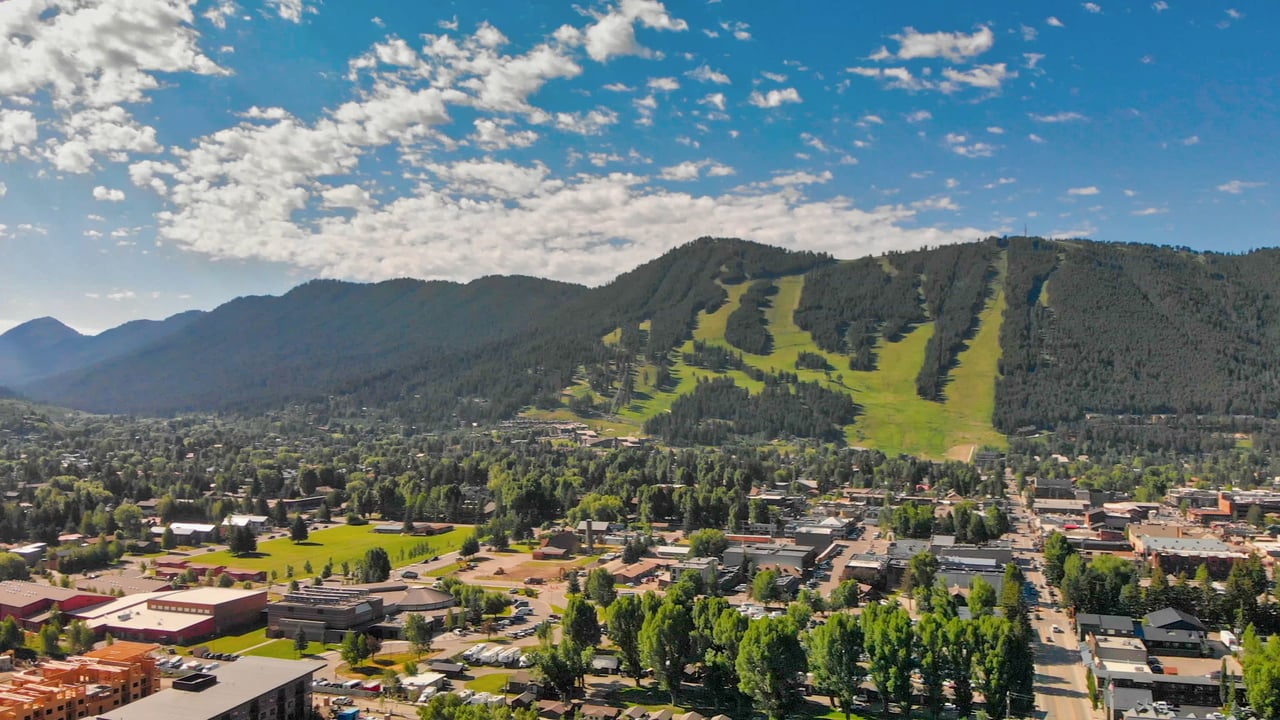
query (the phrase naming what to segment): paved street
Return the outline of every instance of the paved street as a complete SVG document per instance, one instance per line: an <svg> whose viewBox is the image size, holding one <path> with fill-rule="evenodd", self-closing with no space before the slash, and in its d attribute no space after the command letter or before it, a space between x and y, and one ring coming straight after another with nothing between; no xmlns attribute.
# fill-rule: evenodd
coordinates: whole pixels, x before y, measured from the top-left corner
<svg viewBox="0 0 1280 720"><path fill-rule="evenodd" d="M1012 535L1016 560L1038 591L1038 598L1031 608L1040 618L1033 616L1032 623L1039 640L1033 647L1036 660L1036 716L1053 720L1089 720L1102 715L1093 711L1088 700L1085 668L1081 661L1076 640L1066 613L1057 609L1041 571L1043 556L1035 550L1036 536L1027 519L1029 515L1023 499L1016 494L1016 487L1010 486L1008 494L1012 501L1012 511L1024 519L1015 523ZM1053 633L1054 624L1062 629L1062 633Z"/></svg>

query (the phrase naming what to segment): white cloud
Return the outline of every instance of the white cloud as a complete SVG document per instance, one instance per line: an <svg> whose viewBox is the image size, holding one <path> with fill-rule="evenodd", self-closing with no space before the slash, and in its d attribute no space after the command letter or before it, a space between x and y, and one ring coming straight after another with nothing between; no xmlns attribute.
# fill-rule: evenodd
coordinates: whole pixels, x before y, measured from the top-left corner
<svg viewBox="0 0 1280 720"><path fill-rule="evenodd" d="M881 125L885 122L880 116L873 114L867 114L862 117L859 122L860 125L873 124Z"/></svg>
<svg viewBox="0 0 1280 720"><path fill-rule="evenodd" d="M935 196L911 203L912 207L920 210L931 211L957 211L961 209L960 206L953 202L950 196Z"/></svg>
<svg viewBox="0 0 1280 720"><path fill-rule="evenodd" d="M1091 196L1098 195L1100 192L1096 186L1086 186L1084 187L1077 187L1068 189L1067 194L1074 196Z"/></svg>
<svg viewBox="0 0 1280 720"><path fill-rule="evenodd" d="M766 93L762 94L758 91L753 91L750 96L748 101L754 106L764 108L775 108L787 103L801 103L802 99L797 90L791 87L779 90L770 90Z"/></svg>
<svg viewBox="0 0 1280 720"><path fill-rule="evenodd" d="M1063 111L1051 114L1041 114L1029 113L1028 115L1033 121L1044 123L1061 123L1087 120L1086 116L1074 111L1068 112Z"/></svg>
<svg viewBox="0 0 1280 720"><path fill-rule="evenodd" d="M1191 146L1199 144L1200 140L1199 135L1191 135L1181 140L1180 143L1185 146Z"/></svg>
<svg viewBox="0 0 1280 720"><path fill-rule="evenodd" d="M662 168L660 175L661 179L672 181L690 181L698 179L703 169L707 169L707 175L715 177L731 176L736 172L730 167L709 159L698 161L685 161L673 166Z"/></svg>
<svg viewBox="0 0 1280 720"><path fill-rule="evenodd" d="M620 0L616 8L596 17L597 21L586 29L584 42L588 55L597 62L605 62L613 57L631 55L649 56L649 51L638 43L635 36L635 25L638 21L644 27L657 30L684 31L688 28L686 21L670 16L663 3L656 0Z"/></svg>
<svg viewBox="0 0 1280 720"><path fill-rule="evenodd" d="M0 199L6 196L8 191L8 187L4 182L0 182Z"/></svg>
<svg viewBox="0 0 1280 720"><path fill-rule="evenodd" d="M603 89L612 92L631 92L635 90L635 88L620 82L615 82L603 86Z"/></svg>
<svg viewBox="0 0 1280 720"><path fill-rule="evenodd" d="M1038 35L1038 30L1030 25L1022 24L1019 29L1023 40L1027 42L1034 41Z"/></svg>
<svg viewBox="0 0 1280 720"><path fill-rule="evenodd" d="M707 95L702 100L698 101L702 104L710 105L721 111L725 110L726 102L726 96L722 93L712 93Z"/></svg>
<svg viewBox="0 0 1280 720"><path fill-rule="evenodd" d="M1082 8L1086 11L1092 14L1097 14L1102 12L1102 7L1096 3L1092 2L1086 2L1082 4Z"/></svg>
<svg viewBox="0 0 1280 720"><path fill-rule="evenodd" d="M677 90L680 86L678 81L672 77L659 77L655 78L650 78L647 83L647 87L651 89L666 92Z"/></svg>
<svg viewBox="0 0 1280 720"><path fill-rule="evenodd" d="M906 27L901 34L892 36L900 45L896 55L899 59L933 58L942 57L955 62L961 62L989 50L994 45L994 35L989 27L983 26L971 34L960 32L947 32L919 33L914 28Z"/></svg>
<svg viewBox="0 0 1280 720"><path fill-rule="evenodd" d="M1158 13L1162 12L1168 9L1169 7L1168 3L1164 0L1158 0L1152 4L1152 8Z"/></svg>
<svg viewBox="0 0 1280 720"><path fill-rule="evenodd" d="M1124 189L1123 192L1126 197L1135 197L1138 193L1137 191L1130 189Z"/></svg>
<svg viewBox="0 0 1280 720"><path fill-rule="evenodd" d="M368 207L373 202L370 193L357 185L347 184L338 187L327 188L321 192L322 206L329 209L342 208L358 209Z"/></svg>
<svg viewBox="0 0 1280 720"><path fill-rule="evenodd" d="M800 136L805 145L811 147L820 152L825 153L830 152L830 148L819 138L807 132L803 132Z"/></svg>
<svg viewBox="0 0 1280 720"><path fill-rule="evenodd" d="M1055 16L1051 16L1045 19L1045 24L1051 26L1060 28L1065 27L1064 23Z"/></svg>
<svg viewBox="0 0 1280 720"><path fill-rule="evenodd" d="M1001 177L996 180L983 186L984 189L993 189L1002 186L1016 183L1018 179L1011 177Z"/></svg>
<svg viewBox="0 0 1280 720"><path fill-rule="evenodd" d="M34 114L25 110L7 110L0 108L0 153L5 153L24 148L34 143L38 137L38 124Z"/></svg>
<svg viewBox="0 0 1280 720"><path fill-rule="evenodd" d="M228 19L234 16L239 10L237 4L231 0L217 0L202 16L218 29L225 29Z"/></svg>
<svg viewBox="0 0 1280 720"><path fill-rule="evenodd" d="M1246 181L1236 179L1217 186L1216 189L1221 192L1231 194L1241 194L1244 190L1262 187L1267 183L1260 182Z"/></svg>
<svg viewBox="0 0 1280 720"><path fill-rule="evenodd" d="M136 293L132 290L117 290L106 294L105 298L112 301L116 301L131 300L136 298Z"/></svg>
<svg viewBox="0 0 1280 720"><path fill-rule="evenodd" d="M529 147L537 141L539 135L533 130L524 130L512 132L507 129L515 124L513 120L502 118L477 118L473 123L475 131L469 138L481 148L487 150L503 150L513 147Z"/></svg>
<svg viewBox="0 0 1280 720"><path fill-rule="evenodd" d="M285 20L296 23L300 23L302 19L304 12L314 12L314 9L305 7L302 0L267 0L267 6L273 8L279 17Z"/></svg>
<svg viewBox="0 0 1280 720"><path fill-rule="evenodd" d="M1233 8L1229 8L1224 12L1233 20L1239 20L1245 17L1243 13Z"/></svg>
<svg viewBox="0 0 1280 720"><path fill-rule="evenodd" d="M1030 70L1038 70L1038 63L1045 58L1045 54L1035 53L1023 53L1023 57L1026 62L1025 67Z"/></svg>
<svg viewBox="0 0 1280 720"><path fill-rule="evenodd" d="M913 124L923 122L932 119L932 113L927 110L917 110L905 115L904 118L907 122Z"/></svg>
<svg viewBox="0 0 1280 720"><path fill-rule="evenodd" d="M1042 144L1046 143L1046 140L1040 136L1034 133L1028 135L1028 139L1033 142L1038 144Z"/></svg>
<svg viewBox="0 0 1280 720"><path fill-rule="evenodd" d="M996 126L989 126L985 129L987 133L1001 135L1005 133L1005 131L1002 127Z"/></svg>
<svg viewBox="0 0 1280 720"><path fill-rule="evenodd" d="M92 195L95 200L113 202L121 202L125 200L125 193L118 189L109 188L100 185L93 188Z"/></svg>
<svg viewBox="0 0 1280 720"><path fill-rule="evenodd" d="M1149 207L1133 211L1131 214L1138 216L1147 216L1163 214L1168 212L1167 208Z"/></svg>
<svg viewBox="0 0 1280 720"><path fill-rule="evenodd" d="M886 81L887 87L912 91L923 90L933 90L948 94L960 91L966 87L985 89L994 91L999 90L1004 81L1017 76L1017 72L1009 71L1005 63L977 65L964 71L949 67L942 69L943 80L936 80L929 77L915 75L906 67L876 67L858 66L847 68L847 72L866 77L877 78Z"/></svg>
<svg viewBox="0 0 1280 720"><path fill-rule="evenodd" d="M732 33L735 38L741 41L747 41L751 40L752 36L748 30L750 26L746 22L736 21L731 22L725 21L720 24L721 28L726 31Z"/></svg>
<svg viewBox="0 0 1280 720"><path fill-rule="evenodd" d="M989 157L993 155L996 149L992 144L971 141L966 135L955 133L948 133L944 138L947 147L954 153L964 157L973 158Z"/></svg>
<svg viewBox="0 0 1280 720"><path fill-rule="evenodd" d="M830 171L824 171L818 174L814 174L803 171L797 171L797 172L775 176L770 182L774 185L787 187L792 186L798 186L812 184L822 184L831 180L834 177Z"/></svg>
<svg viewBox="0 0 1280 720"><path fill-rule="evenodd" d="M696 69L686 72L686 76L704 83L725 84L730 84L731 80L725 73L715 70L704 64Z"/></svg>
<svg viewBox="0 0 1280 720"><path fill-rule="evenodd" d="M765 71L761 73L763 77L776 83L784 83L788 78L787 74L776 73Z"/></svg>

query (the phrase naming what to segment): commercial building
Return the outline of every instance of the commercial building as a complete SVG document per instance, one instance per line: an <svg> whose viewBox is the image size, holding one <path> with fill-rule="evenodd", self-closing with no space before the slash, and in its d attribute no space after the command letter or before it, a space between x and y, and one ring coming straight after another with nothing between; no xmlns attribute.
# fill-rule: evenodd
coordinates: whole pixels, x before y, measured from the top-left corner
<svg viewBox="0 0 1280 720"><path fill-rule="evenodd" d="M348 632L365 630L383 619L385 615L383 598L363 588L319 587L304 587L267 606L268 626L269 632L281 636L293 637L300 626L309 640L324 642L339 642Z"/></svg>
<svg viewBox="0 0 1280 720"><path fill-rule="evenodd" d="M173 683L173 687L123 707L97 715L102 720L277 720L306 720L312 711L312 675L325 667L325 662L279 659L247 656L207 673L196 673Z"/></svg>
<svg viewBox="0 0 1280 720"><path fill-rule="evenodd" d="M1137 637L1137 632L1133 618L1126 616L1085 613L1079 613L1075 619L1078 639L1083 640L1089 635L1095 635L1101 637Z"/></svg>
<svg viewBox="0 0 1280 720"><path fill-rule="evenodd" d="M65 613L111 602L113 598L109 596L75 589L63 588L26 581L9 580L0 583L0 618L13 617L26 629L36 631L44 619L43 615L55 604Z"/></svg>
<svg viewBox="0 0 1280 720"><path fill-rule="evenodd" d="M152 653L159 649L158 645L118 642L111 646L79 656L73 656L61 661L48 661L14 674L6 684L0 686L0 720L72 720L99 715L159 691L160 674Z"/></svg>
<svg viewBox="0 0 1280 720"><path fill-rule="evenodd" d="M748 543L741 545L733 545L726 549L723 558L726 567L740 566L749 561L757 568L777 568L797 572L803 572L813 566L816 553L811 547L773 543Z"/></svg>
<svg viewBox="0 0 1280 720"><path fill-rule="evenodd" d="M1223 579L1229 574L1231 566L1236 560L1247 559L1246 554L1219 540L1210 538L1172 537L1160 537L1134 533L1132 539L1134 551L1153 564L1158 561L1161 570L1168 574L1186 573L1193 576L1201 565L1207 566L1210 575L1216 579Z"/></svg>
<svg viewBox="0 0 1280 720"><path fill-rule="evenodd" d="M110 633L113 637L133 640L177 644L187 644L207 637L240 629L259 621L267 602L267 591L203 587L194 589L130 595L102 605L66 614L85 621L98 634Z"/></svg>
<svg viewBox="0 0 1280 720"><path fill-rule="evenodd" d="M1069 478L1049 478L1038 477L1033 480L1034 496L1036 500L1049 499L1067 500L1075 498L1075 489L1073 480ZM1036 502L1037 507L1040 502Z"/></svg>
<svg viewBox="0 0 1280 720"><path fill-rule="evenodd" d="M670 575L672 582L678 581L686 571L693 571L701 575L705 587L711 587L716 582L719 568L718 560L713 557L693 557L670 565Z"/></svg>

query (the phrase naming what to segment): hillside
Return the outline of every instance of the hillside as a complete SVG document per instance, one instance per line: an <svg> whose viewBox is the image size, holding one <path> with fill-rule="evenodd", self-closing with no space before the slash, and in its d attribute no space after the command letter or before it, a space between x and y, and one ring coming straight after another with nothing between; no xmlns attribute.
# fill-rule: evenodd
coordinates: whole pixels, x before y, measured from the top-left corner
<svg viewBox="0 0 1280 720"><path fill-rule="evenodd" d="M434 426L492 422L522 412L544 418L580 418L615 434L650 432L673 444L721 443L736 438L814 437L935 457L963 455L1023 427L1050 428L1093 414L1230 414L1275 418L1280 411L1280 250L1230 256L1159 247L1011 238L844 261L736 240L704 238L675 249L597 289L530 278L486 278L467 284L403 280L367 285L330 281L306 283L282 297L240 298L208 313L136 327L125 326L97 336L102 358L33 380L0 382L34 399L97 411L166 414L196 410L253 412L300 401L321 419L375 412ZM86 338L48 318L1 337L9 374L24 372L12 358L48 357Z"/></svg>

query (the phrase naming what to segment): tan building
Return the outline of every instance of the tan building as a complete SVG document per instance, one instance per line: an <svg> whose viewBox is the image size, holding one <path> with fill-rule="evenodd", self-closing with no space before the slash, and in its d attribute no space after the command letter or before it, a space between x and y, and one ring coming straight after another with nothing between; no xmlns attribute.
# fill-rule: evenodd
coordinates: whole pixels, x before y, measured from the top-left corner
<svg viewBox="0 0 1280 720"><path fill-rule="evenodd" d="M159 673L152 653L159 649L159 645L119 641L110 646L61 661L47 661L37 666L14 674L8 684L0 686L0 720L72 720L101 715L159 691Z"/></svg>

